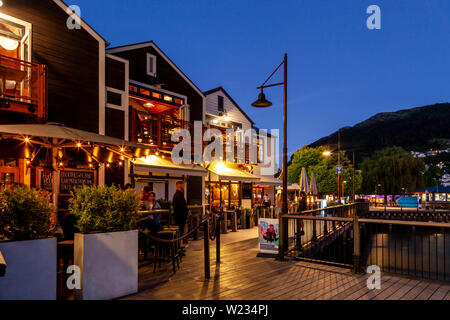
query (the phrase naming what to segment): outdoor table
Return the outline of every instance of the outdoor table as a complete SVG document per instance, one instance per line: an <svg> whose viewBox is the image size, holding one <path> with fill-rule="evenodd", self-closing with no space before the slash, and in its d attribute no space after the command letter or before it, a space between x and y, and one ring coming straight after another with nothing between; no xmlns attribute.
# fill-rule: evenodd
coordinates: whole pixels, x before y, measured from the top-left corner
<svg viewBox="0 0 450 320"><path fill-rule="evenodd" d="M147 219L150 214L155 215L162 214L160 215L165 215L167 216L168 226L170 223L170 210L168 209L158 209L154 210L145 210L139 211L141 217L139 220L139 221L143 221Z"/></svg>

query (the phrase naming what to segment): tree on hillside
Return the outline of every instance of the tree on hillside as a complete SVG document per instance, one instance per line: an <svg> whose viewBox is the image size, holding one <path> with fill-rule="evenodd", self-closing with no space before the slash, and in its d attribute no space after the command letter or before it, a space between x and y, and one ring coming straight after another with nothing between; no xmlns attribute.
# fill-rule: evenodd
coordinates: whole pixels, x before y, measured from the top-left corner
<svg viewBox="0 0 450 320"><path fill-rule="evenodd" d="M389 147L375 153L373 156L364 159L361 164L363 179L362 190L366 193L372 193L376 192L383 195L410 193L417 189L425 186L425 180L424 175L425 165L423 160L414 157L409 153L400 147Z"/></svg>
<svg viewBox="0 0 450 320"><path fill-rule="evenodd" d="M299 183L302 168L305 167L307 170L309 180L313 171L315 175L319 193L333 194L337 194L337 187L338 181L336 171L336 166L338 163L338 157L337 153L327 157L322 154L326 151L326 147L322 146L316 148L304 146L294 153L291 159L291 163L288 167L288 181L291 183ZM353 184L352 175L353 177L353 167L350 160L346 157L345 152L341 152L341 163L344 168L341 182L347 181L344 188L344 191L346 195L352 194ZM362 179L360 172L355 172L355 186L357 193L360 188Z"/></svg>

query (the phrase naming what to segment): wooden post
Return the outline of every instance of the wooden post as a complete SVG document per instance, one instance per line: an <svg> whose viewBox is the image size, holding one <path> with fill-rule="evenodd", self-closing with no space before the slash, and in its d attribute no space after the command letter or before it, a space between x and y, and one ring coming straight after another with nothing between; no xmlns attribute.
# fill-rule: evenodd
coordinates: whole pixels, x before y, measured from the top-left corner
<svg viewBox="0 0 450 320"><path fill-rule="evenodd" d="M283 219L283 213L280 213L279 216L279 234L280 232L279 241L279 255L278 260L283 261L284 261L284 252L285 238L288 238L284 236L287 235L287 230L285 229L283 224L285 219Z"/></svg>
<svg viewBox="0 0 450 320"><path fill-rule="evenodd" d="M354 216L353 225L353 229L354 247L353 262L354 266L353 271L355 273L359 273L360 269L360 236L359 219L357 215Z"/></svg>
<svg viewBox="0 0 450 320"><path fill-rule="evenodd" d="M205 279L210 279L210 258L209 239L209 219L208 219L203 223L204 233L204 265Z"/></svg>
<svg viewBox="0 0 450 320"><path fill-rule="evenodd" d="M216 264L219 264L220 262L220 245L221 229L220 231L221 221L220 214L216 215Z"/></svg>
<svg viewBox="0 0 450 320"><path fill-rule="evenodd" d="M237 212L235 209L234 212L232 214L232 232L237 232Z"/></svg>

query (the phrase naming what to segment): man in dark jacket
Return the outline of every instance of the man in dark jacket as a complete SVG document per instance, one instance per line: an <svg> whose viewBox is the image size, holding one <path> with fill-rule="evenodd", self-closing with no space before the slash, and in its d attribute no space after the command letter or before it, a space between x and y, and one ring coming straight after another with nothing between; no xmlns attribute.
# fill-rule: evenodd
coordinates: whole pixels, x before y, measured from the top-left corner
<svg viewBox="0 0 450 320"><path fill-rule="evenodd" d="M187 218L190 214L190 211L188 210L187 203L184 196L184 181L176 181L176 191L173 197L173 203L174 217L176 225L179 226L180 236L183 236Z"/></svg>

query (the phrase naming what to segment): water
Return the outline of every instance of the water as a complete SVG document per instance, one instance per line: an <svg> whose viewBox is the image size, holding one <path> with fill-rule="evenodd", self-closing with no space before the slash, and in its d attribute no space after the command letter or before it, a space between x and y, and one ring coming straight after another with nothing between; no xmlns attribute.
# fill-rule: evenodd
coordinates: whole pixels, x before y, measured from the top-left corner
<svg viewBox="0 0 450 320"><path fill-rule="evenodd" d="M405 226L395 226L371 224L362 225L361 232L362 245L361 246L363 265L378 265L383 271L421 277L421 278L441 280L450 280L450 230L442 228L432 228Z"/></svg>

